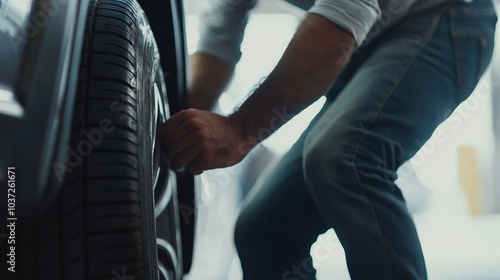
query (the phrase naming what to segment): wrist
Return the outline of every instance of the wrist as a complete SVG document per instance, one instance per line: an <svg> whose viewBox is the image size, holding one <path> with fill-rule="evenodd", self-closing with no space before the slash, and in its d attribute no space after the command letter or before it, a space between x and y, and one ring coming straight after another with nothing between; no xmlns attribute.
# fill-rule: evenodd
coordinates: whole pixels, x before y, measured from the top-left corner
<svg viewBox="0 0 500 280"><path fill-rule="evenodd" d="M239 133L242 140L249 149L253 148L255 146L273 133L280 125L273 118L273 109L276 106L270 96L277 93L277 90L268 84L271 82L267 80L258 86L255 90L241 106L229 116L230 122L239 128Z"/></svg>
<svg viewBox="0 0 500 280"><path fill-rule="evenodd" d="M237 145L237 150L242 153L247 153L253 148L260 142L253 132L251 128L253 125L251 124L253 120L245 109L240 108L240 109L236 111L227 117L228 121L234 132L237 136L238 141Z"/></svg>

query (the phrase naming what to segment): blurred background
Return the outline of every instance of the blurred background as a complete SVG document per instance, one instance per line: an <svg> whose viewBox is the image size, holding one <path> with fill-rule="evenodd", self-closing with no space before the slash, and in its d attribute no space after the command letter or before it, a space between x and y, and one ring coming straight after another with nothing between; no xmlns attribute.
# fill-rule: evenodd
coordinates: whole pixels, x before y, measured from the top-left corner
<svg viewBox="0 0 500 280"><path fill-rule="evenodd" d="M426 259L429 278L437 280L454 279L489 280L500 279L500 111L492 108L500 108L500 47L497 46L494 61L471 97L455 110L451 117L438 128L435 134L413 158L398 170L399 178L397 182L404 194L416 222ZM193 268L187 280L237 280L243 277L233 241L233 229L241 201L257 181L265 177L266 173L291 146L321 107L325 100L320 99L259 146L241 163L233 167L205 172L199 177L197 209L198 215ZM218 111L227 115L244 98L258 81L270 72L279 59L304 13L280 0L262 0L250 18L242 48L243 55L231 84L220 100ZM311 251L318 274L318 279L349 279L343 250L333 230L329 230L318 238ZM189 54L195 51L199 35L197 15L203 5L210 5L214 0L185 0L188 47ZM500 31L496 41L500 43Z"/></svg>

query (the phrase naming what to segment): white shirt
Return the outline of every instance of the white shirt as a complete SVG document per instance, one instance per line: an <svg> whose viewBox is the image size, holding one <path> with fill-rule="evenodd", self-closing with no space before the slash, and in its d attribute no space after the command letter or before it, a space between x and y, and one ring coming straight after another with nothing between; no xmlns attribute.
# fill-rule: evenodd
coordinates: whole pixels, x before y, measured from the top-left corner
<svg viewBox="0 0 500 280"><path fill-rule="evenodd" d="M360 47L364 42L372 40L390 26L409 14L424 10L448 2L457 1L470 2L474 0L316 0L308 12L322 16L351 33ZM243 39L244 30L248 21L248 13L256 4L258 0L208 0L211 2L208 9L204 11L201 17L200 32L200 40L198 46L198 51L209 53L231 64L236 64L241 56L240 46Z"/></svg>

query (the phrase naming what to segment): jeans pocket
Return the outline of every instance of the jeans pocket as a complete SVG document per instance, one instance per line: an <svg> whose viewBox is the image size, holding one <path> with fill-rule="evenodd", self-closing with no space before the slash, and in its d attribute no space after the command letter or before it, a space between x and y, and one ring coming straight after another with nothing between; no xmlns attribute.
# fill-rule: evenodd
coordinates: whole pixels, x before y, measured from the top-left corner
<svg viewBox="0 0 500 280"><path fill-rule="evenodd" d="M472 92L475 88L490 62L493 54L494 46L495 29L497 17L493 7L489 8L470 8L463 7L450 10L450 24L455 62L457 93L457 103L464 101Z"/></svg>

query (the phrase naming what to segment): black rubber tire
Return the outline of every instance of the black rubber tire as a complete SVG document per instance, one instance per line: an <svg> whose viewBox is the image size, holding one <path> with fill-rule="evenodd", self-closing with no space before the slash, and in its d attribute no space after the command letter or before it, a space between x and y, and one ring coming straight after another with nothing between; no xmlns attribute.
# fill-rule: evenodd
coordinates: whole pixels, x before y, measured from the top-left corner
<svg viewBox="0 0 500 280"><path fill-rule="evenodd" d="M69 173L61 194L61 219L63 275L64 280L112 278L123 274L139 279L157 279L155 225L153 207L151 152L151 139L147 136L151 120L148 113L153 105L150 89L154 72L154 42L142 38L139 24L140 8L134 1L92 1L88 16L80 72L80 80L76 98L70 147L77 152L86 138L82 131L103 130L103 123L110 122L113 128L102 131L102 142L94 146L91 152L73 172Z"/></svg>
<svg viewBox="0 0 500 280"><path fill-rule="evenodd" d="M164 119L158 118L159 106L166 107L166 96L158 96L166 92L156 44L145 15L136 0L92 0L89 7L75 103L66 174L58 201L52 205L39 217L30 221L26 220L19 230L21 241L16 279L27 280L107 280L111 279L144 280L181 279L182 263L177 202L174 183L170 183L171 199L155 217L155 194L165 195L165 191L155 190L154 170L163 168L163 181L174 180L155 149L158 139L157 128ZM161 219L161 243L168 242L170 256L161 252L163 247L157 248L156 218ZM158 265L158 249L164 263ZM159 268L168 274L160 277ZM163 99L161 106L154 101ZM169 117L167 108L163 117Z"/></svg>

